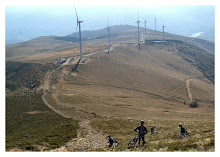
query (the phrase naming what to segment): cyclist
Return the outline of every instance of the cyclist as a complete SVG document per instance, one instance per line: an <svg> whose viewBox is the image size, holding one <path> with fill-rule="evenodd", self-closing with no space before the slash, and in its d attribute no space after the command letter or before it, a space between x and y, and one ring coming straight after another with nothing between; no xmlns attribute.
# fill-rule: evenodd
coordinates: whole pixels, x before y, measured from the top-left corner
<svg viewBox="0 0 220 157"><path fill-rule="evenodd" d="M141 120L141 125L137 127L134 131L136 132L138 129L139 135L139 139L138 143L140 146L140 142L142 138L142 147L145 143L145 141L144 137L147 133L147 130L145 126L144 127L144 122L145 121Z"/></svg>

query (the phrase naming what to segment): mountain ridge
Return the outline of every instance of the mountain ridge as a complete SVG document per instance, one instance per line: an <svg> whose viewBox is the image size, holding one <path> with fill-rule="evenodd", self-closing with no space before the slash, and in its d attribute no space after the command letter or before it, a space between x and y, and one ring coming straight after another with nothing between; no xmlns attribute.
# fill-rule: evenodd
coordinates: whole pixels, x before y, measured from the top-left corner
<svg viewBox="0 0 220 157"><path fill-rule="evenodd" d="M63 37L53 36L43 36L32 39L25 42L16 44L8 45L6 47L6 57L17 56L19 55L17 51L19 51L18 47L32 47L32 49L27 53L25 53L25 55L29 53L31 54L49 52L59 49L61 50L75 47L78 41L77 37L79 33L73 33L71 34ZM167 33L165 31L165 40L168 39L180 40L199 47L210 53L214 54L214 43L201 39L197 38L185 37L173 34ZM123 38L121 37L133 38L133 40L135 40L137 33L137 28L136 26L126 25L118 25L116 26L112 26L110 30L112 39L113 38ZM107 30L105 29L99 29L101 30L89 31L83 31L82 34L82 39L85 41L90 40L94 40L103 39L107 38ZM162 32L147 29L147 40L153 40L151 39L160 40L162 39ZM140 30L141 33L144 33L144 28L141 27ZM15 48L16 50L16 55L15 52Z"/></svg>

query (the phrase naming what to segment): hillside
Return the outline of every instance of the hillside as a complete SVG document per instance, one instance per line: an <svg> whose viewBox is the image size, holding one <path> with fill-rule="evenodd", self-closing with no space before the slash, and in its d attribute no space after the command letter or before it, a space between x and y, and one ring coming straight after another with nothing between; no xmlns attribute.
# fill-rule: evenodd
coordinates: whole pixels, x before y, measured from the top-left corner
<svg viewBox="0 0 220 157"><path fill-rule="evenodd" d="M185 37L173 34L167 33L165 31L165 38L169 40L178 40L194 45L199 47L210 53L214 54L214 43L203 39L197 38ZM110 27L111 35L113 37L119 36L123 36L136 35L137 33L137 27L128 25L117 25L119 26L114 26ZM92 31L86 31L82 32L82 34L83 38L88 39L95 39L107 37L107 30L106 28L104 29ZM147 30L147 38L150 40L155 40L153 39L161 40L162 36L162 35L161 31L156 31L148 29ZM74 33L70 35L68 35L74 37L78 37L78 33ZM144 28L142 27L140 27L140 33L144 33Z"/></svg>
<svg viewBox="0 0 220 157"><path fill-rule="evenodd" d="M91 32L84 32L83 51L83 58L80 62L76 72L72 71L79 59L79 52L78 43L74 41L68 41L66 37L62 38L52 37L42 37L31 40L21 44L9 45L6 49L6 70L7 78L6 83L10 83L16 85L22 85L27 75L27 70L31 75L36 74L37 76L38 86L35 88L37 93L42 91L41 98L37 97L48 107L60 116L71 119L77 120L80 129L77 130L77 138L69 139L69 137L62 141L60 146L54 149L56 144L50 143L50 147L55 151L110 151L111 149L106 147L106 136L110 134L119 141L120 145L113 148L114 151L215 151L214 114L215 113L214 88L214 55L208 52L197 45L191 42L192 38L182 37L170 34L166 34L167 40L165 43L159 41L162 33L148 30L149 36L148 40L143 41L143 32L141 35L141 49L139 52L136 43L137 37L137 32L136 27L130 26L112 26L111 31L117 35L111 38L111 50L109 55L107 52L107 39L102 30ZM134 135L133 131L139 123L142 118L149 131L151 126L155 126L159 134L151 135L147 134L147 141L146 145L142 147L128 148L127 145ZM181 121L189 132L190 137L182 140L178 138L178 125ZM7 91L8 100L13 101L12 99L14 94L20 94L25 91L21 90ZM66 58L67 60L63 65L55 66L57 56ZM198 102L198 108L190 108L191 102ZM8 116L8 121L17 121L10 116ZM58 141L55 136L51 136L51 141ZM36 150L34 143L31 143L32 150ZM202 41L198 40L197 42L204 46ZM76 39L73 34L71 39ZM19 143L17 146L12 146L20 148ZM11 108L8 104L6 108ZM51 130L56 129L51 126ZM63 129L68 131L68 127ZM19 98L20 102L24 101ZM203 43L211 44L207 42Z"/></svg>
<svg viewBox="0 0 220 157"><path fill-rule="evenodd" d="M84 62L79 65L77 73L71 73L71 62L55 72L51 74L52 78L57 78L50 81L51 88L49 90L51 94L47 93L47 99L53 104L55 109L59 109L64 114L70 116L74 119L92 121L91 125L97 129L103 131L107 134L110 133L123 143L123 147L119 149L125 150L126 143L132 136L126 137L122 135L125 131L128 135L132 135L132 127L130 131L121 123L127 123L133 125L140 119L144 119L148 127L154 125L158 127L160 142L164 143L166 149L162 149L157 143L152 144L142 149L150 152L153 147L157 151L172 150L169 145L176 145L176 140L175 131L167 130L171 139L170 144L166 144L167 137L162 136L161 132L167 132L162 128L171 127L176 127L181 120L191 129L192 138L186 141L186 148L181 148L179 142L175 148L177 150L193 151L193 149L189 146L193 139L195 144L194 149L201 150L208 149L195 143L201 143L205 139L211 142L213 132L209 129L207 138L202 135L198 138L199 134L194 127L195 123L208 126L212 129L214 115L214 86L195 65L190 63L182 56L181 52L171 51L155 46L143 46L141 51L137 51L137 46L130 44L123 44L115 46L111 54L97 53L84 58ZM188 105L191 101L195 101L199 102L199 108L195 109L189 107ZM67 149L74 151L73 145L77 143L72 143ZM67 109L70 107L74 107L73 111ZM154 141L159 141L149 137ZM114 127L113 131L110 127Z"/></svg>
<svg viewBox="0 0 220 157"><path fill-rule="evenodd" d="M21 43L9 45L6 46L6 58L11 60L18 59L22 59L27 57L31 55L41 54L60 51L67 50L72 50L78 46L77 40L78 42L78 33L74 33L66 37L46 36L40 37ZM126 25L120 25L116 26L112 26L110 30L111 31L112 43L125 42L136 42L137 28L138 27ZM168 33L165 33L165 39L174 40L179 40L199 47L210 53L214 54L214 43L201 39L186 37L176 35ZM94 44L103 43L103 40L107 40L107 29L100 29L102 30L90 31L86 31L82 32L82 36L85 45L93 43ZM162 38L162 32L147 29L147 38L150 40L156 40L154 39L161 40ZM144 28L140 28L140 33L143 34L144 32Z"/></svg>

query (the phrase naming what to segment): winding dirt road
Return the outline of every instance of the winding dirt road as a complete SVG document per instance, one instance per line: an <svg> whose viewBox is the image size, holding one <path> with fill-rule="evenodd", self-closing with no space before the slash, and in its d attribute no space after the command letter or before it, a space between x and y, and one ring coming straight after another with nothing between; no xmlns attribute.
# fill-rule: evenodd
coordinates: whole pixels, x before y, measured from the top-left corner
<svg viewBox="0 0 220 157"><path fill-rule="evenodd" d="M53 152L78 151L87 151L91 150L102 149L106 147L107 143L107 139L101 134L97 131L92 128L89 124L89 120L81 119L80 120L79 124L80 128L80 129L77 130L77 138L74 138L68 142L67 143L67 144L51 151ZM63 65L73 64L71 61L72 58L68 58L66 63L62 65L58 68L47 73L44 79L44 83L42 87L43 91L42 99L47 106L55 112L60 115L66 118L71 118L63 113L62 111L58 110L51 105L46 99L46 95L49 94L47 93L52 94L52 97L56 97L57 94L56 91L51 92L51 82L50 84L51 75L57 70L61 68L62 68L62 72L58 81L61 85L64 81L63 77L66 71L66 69ZM96 54L103 50L99 50L90 54L84 55L84 57ZM60 101L56 101L57 103L61 103Z"/></svg>

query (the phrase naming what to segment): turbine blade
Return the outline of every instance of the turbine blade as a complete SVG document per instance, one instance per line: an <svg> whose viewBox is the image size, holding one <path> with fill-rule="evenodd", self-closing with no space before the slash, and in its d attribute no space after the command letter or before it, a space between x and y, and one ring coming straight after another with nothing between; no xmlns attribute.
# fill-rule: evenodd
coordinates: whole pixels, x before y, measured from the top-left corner
<svg viewBox="0 0 220 157"><path fill-rule="evenodd" d="M74 7L76 15L77 21L78 23L78 17L77 12L75 6Z"/></svg>
<svg viewBox="0 0 220 157"><path fill-rule="evenodd" d="M77 22L76 32L77 32L78 24L79 19L78 18L76 7L74 6L76 16Z"/></svg>
<svg viewBox="0 0 220 157"><path fill-rule="evenodd" d="M76 31L77 33L78 24L78 20L77 23Z"/></svg>

